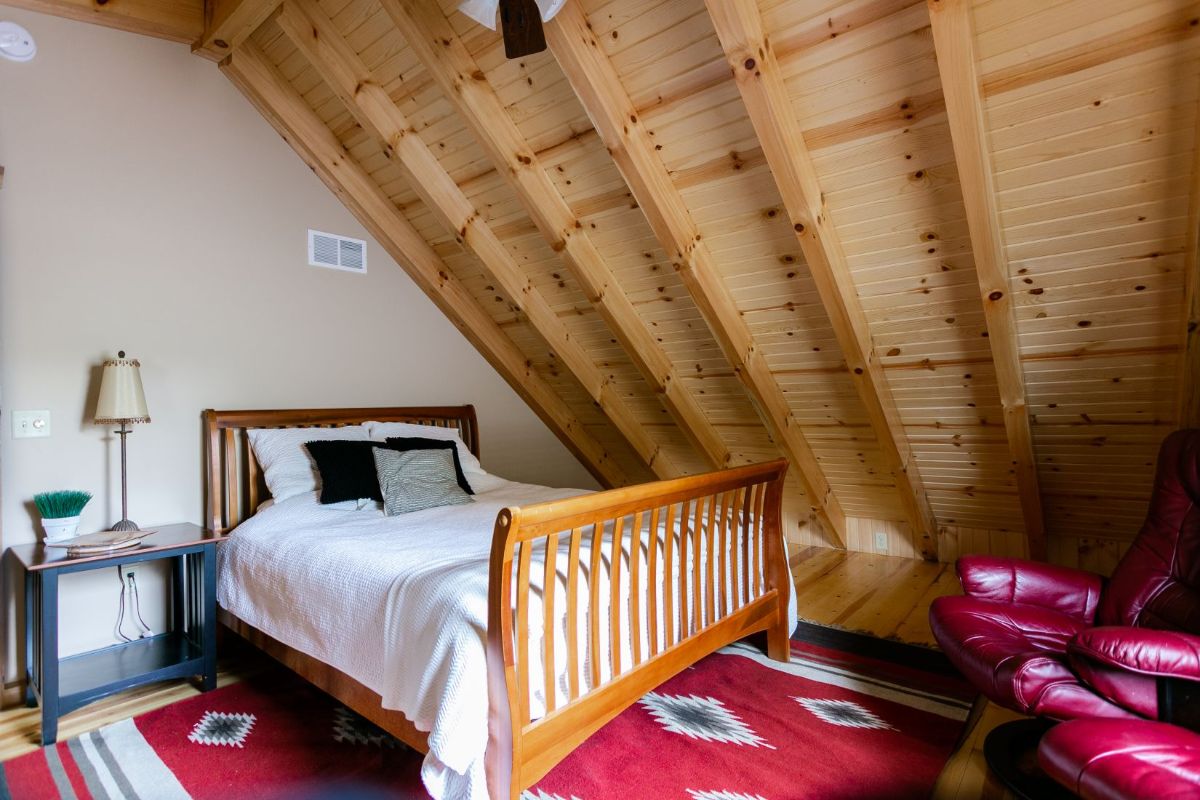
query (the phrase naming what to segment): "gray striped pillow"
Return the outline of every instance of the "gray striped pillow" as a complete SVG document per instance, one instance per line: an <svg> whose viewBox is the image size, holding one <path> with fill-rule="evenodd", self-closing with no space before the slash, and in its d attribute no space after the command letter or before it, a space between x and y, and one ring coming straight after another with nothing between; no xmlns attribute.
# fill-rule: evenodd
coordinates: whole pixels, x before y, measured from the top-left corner
<svg viewBox="0 0 1200 800"><path fill-rule="evenodd" d="M379 482L384 501L384 510L388 517L440 506L456 505L473 502L472 498L458 485L452 453L449 449L398 451L377 447L372 448Z"/></svg>

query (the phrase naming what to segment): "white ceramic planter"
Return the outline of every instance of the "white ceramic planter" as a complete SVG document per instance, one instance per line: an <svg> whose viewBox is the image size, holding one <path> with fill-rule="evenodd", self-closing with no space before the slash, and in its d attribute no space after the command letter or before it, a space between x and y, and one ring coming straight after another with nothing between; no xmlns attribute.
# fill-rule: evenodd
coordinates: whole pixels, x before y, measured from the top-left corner
<svg viewBox="0 0 1200 800"><path fill-rule="evenodd" d="M47 541L60 541L72 538L76 535L81 519L81 514L72 517L56 518L42 518L42 525Z"/></svg>

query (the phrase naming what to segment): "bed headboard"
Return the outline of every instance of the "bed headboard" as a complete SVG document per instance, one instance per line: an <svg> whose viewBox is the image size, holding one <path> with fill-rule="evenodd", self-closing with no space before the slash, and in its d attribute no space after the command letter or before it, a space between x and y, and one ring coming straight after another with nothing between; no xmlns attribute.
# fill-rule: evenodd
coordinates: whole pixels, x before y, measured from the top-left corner
<svg viewBox="0 0 1200 800"><path fill-rule="evenodd" d="M227 532L254 513L258 506L270 496L245 432L253 428L336 427L359 424L367 421L402 422L457 428L465 444L474 455L479 456L479 435L474 405L463 406L219 411L210 409L203 412L205 445L206 526L212 531Z"/></svg>

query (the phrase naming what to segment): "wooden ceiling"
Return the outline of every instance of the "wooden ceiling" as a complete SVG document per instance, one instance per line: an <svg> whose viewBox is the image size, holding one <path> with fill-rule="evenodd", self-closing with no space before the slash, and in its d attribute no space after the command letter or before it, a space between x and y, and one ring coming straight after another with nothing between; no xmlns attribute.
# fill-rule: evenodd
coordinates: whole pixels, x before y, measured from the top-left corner
<svg viewBox="0 0 1200 800"><path fill-rule="evenodd" d="M4 0L10 3L185 41L214 61L603 484L618 485L787 455L792 465L788 525L795 540L874 550L881 531L891 552L950 558L969 549L1022 553L1074 562L1085 550L1118 555L1144 517L1157 445L1176 426L1200 424L1197 264L1200 223L1200 2L1175 0L571 0L547 27L548 52L506 61L500 37L457 12L451 0L213 0L205 10L194 0Z"/></svg>

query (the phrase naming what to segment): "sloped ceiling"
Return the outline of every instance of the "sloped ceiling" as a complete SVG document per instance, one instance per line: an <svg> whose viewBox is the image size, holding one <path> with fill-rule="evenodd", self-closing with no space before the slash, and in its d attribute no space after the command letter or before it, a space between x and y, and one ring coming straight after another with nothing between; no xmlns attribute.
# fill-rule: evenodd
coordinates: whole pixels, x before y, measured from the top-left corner
<svg viewBox="0 0 1200 800"><path fill-rule="evenodd" d="M972 548L1068 559L1081 547L1121 550L1144 516L1157 444L1175 426L1200 423L1196 399L1195 292L1200 201L1196 123L1200 82L1200 3L1177 0L660 0L573 0L547 28L548 52L507 61L499 36L458 13L449 0L226 0L210 5L196 51L213 59L605 484L636 482L787 455L792 464L788 522L794 540L872 549L871 530L887 530L890 550L946 558Z"/></svg>

